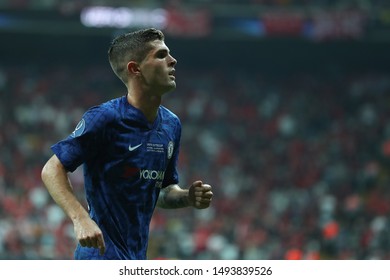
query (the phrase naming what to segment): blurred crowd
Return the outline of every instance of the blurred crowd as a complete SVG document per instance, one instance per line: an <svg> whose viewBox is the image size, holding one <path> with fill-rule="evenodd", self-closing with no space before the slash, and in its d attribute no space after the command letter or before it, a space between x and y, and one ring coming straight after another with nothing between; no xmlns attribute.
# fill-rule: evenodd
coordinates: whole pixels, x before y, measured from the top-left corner
<svg viewBox="0 0 390 280"><path fill-rule="evenodd" d="M157 209L152 221L148 257L155 259L390 259L390 73L341 73L333 75L311 74L297 72L286 76L266 75L254 69L213 69L197 71L181 67L177 74L178 88L165 96L163 103L181 118L183 127L179 168L182 187L200 178L214 187L213 206L206 210L181 209L177 210ZM50 146L70 134L87 108L126 93L107 65L74 66L70 65L30 65L23 68L11 65L0 65L0 259L72 259L75 243L73 226L49 196L40 179L41 167L51 155ZM84 201L82 168L70 174L76 194Z"/></svg>

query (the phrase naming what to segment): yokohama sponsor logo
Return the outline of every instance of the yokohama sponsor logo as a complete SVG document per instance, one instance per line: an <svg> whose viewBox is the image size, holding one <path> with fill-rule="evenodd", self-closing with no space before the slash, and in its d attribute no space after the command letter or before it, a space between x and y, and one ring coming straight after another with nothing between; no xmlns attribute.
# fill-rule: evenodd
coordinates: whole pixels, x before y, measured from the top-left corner
<svg viewBox="0 0 390 280"><path fill-rule="evenodd" d="M161 180L161 182L164 178L165 172L163 171L152 170L148 170L144 169L146 170L140 170L140 178L141 178L149 180Z"/></svg>

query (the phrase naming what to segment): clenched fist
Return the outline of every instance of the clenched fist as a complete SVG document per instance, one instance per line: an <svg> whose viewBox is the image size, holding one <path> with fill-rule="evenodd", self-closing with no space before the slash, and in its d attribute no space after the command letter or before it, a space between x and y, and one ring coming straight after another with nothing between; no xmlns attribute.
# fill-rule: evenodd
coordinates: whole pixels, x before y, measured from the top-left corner
<svg viewBox="0 0 390 280"><path fill-rule="evenodd" d="M207 184L203 184L203 182L201 181L196 181L190 186L189 191L189 201L191 206L198 209L204 209L209 207L213 196L213 194L211 190L211 186Z"/></svg>

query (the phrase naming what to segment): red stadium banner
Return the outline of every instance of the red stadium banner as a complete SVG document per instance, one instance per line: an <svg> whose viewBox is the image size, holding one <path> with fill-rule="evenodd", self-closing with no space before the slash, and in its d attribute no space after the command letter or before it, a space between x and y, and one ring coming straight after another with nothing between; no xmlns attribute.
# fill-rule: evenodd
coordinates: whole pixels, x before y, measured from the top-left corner
<svg viewBox="0 0 390 280"><path fill-rule="evenodd" d="M172 9L167 10L166 26L163 31L168 34L180 37L203 37L209 35L212 29L211 24L211 16L209 11L205 10L194 10Z"/></svg>
<svg viewBox="0 0 390 280"><path fill-rule="evenodd" d="M305 15L300 12L290 12L275 11L271 12L267 12L262 14L261 18L264 26L265 32L268 36L279 35L290 35L297 36L301 34L303 30L305 19Z"/></svg>

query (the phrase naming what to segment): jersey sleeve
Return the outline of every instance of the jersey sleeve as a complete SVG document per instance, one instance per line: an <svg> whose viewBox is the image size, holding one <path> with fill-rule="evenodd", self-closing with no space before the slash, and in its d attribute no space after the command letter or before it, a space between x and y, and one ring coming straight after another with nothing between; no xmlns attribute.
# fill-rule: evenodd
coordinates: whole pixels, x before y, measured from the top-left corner
<svg viewBox="0 0 390 280"><path fill-rule="evenodd" d="M179 183L179 179L177 167L178 160L180 147L181 131L181 124L179 120L180 119L177 119L177 123L175 131L175 137L173 153L171 158L168 164L165 174L162 186L164 188L172 184L177 184Z"/></svg>
<svg viewBox="0 0 390 280"><path fill-rule="evenodd" d="M73 132L66 138L50 147L54 153L59 159L64 166L66 170L72 172L83 163L96 157L101 149L100 147L104 144L104 139L105 129L108 123L110 123L115 117L113 113L104 106L96 106L91 108L85 113Z"/></svg>

